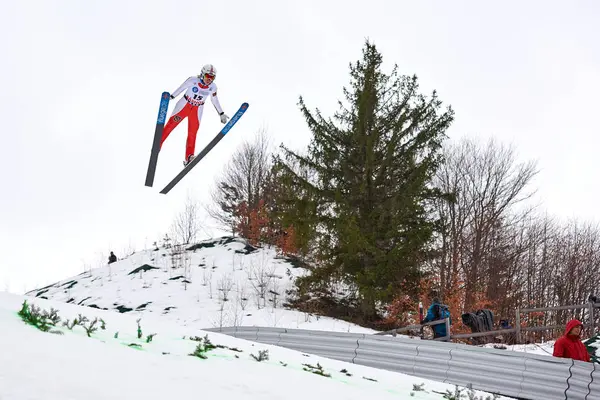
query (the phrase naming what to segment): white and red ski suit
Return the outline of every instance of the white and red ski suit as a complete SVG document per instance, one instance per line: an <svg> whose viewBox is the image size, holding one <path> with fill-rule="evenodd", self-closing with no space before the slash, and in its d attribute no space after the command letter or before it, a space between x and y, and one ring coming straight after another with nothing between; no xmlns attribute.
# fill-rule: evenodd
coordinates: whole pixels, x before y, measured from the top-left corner
<svg viewBox="0 0 600 400"><path fill-rule="evenodd" d="M172 97L175 97L185 90L184 96L177 102L173 111L164 128L160 144L161 148L163 143L172 131L184 118L188 117L188 133L185 152L185 160L188 160L189 156L194 154L195 149L196 135L199 128L205 102L209 96L219 115L224 113L217 97L217 87L213 81L208 86L197 76L190 77L172 93Z"/></svg>

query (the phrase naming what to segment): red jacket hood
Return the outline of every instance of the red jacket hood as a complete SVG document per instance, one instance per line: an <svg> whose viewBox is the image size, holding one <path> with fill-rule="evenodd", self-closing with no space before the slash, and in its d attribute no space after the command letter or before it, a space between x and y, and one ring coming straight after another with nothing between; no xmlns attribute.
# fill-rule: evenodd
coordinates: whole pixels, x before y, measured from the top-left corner
<svg viewBox="0 0 600 400"><path fill-rule="evenodd" d="M565 337L574 327L579 326L583 326L583 325L579 320L575 319L568 321L564 333Z"/></svg>

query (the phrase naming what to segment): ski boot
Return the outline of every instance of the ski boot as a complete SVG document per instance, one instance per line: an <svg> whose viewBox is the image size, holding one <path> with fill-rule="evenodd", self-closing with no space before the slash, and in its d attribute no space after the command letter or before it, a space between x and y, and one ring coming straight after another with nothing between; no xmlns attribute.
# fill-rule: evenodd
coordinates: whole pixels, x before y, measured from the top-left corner
<svg viewBox="0 0 600 400"><path fill-rule="evenodd" d="M184 160L183 163L184 167L185 167L193 160L195 156L193 154L188 156L187 160Z"/></svg>

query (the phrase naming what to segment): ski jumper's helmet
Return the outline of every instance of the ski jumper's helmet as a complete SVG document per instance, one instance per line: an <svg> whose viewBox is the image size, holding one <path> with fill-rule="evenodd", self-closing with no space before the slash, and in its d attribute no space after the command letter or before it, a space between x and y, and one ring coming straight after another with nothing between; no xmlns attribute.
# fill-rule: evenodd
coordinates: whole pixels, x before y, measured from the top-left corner
<svg viewBox="0 0 600 400"><path fill-rule="evenodd" d="M210 82L213 82L216 77L216 68L211 64L207 64L203 66L201 71L200 78L206 83L209 78Z"/></svg>

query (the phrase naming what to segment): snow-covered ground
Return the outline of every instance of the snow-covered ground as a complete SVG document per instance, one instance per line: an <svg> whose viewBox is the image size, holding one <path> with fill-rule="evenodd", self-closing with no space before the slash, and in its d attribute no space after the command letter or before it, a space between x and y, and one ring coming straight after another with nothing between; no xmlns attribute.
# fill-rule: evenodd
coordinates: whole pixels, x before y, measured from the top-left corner
<svg viewBox="0 0 600 400"><path fill-rule="evenodd" d="M502 348L508 351L524 352L525 353L540 355L552 356L553 352L553 347L555 340L539 344L535 343L530 344L512 345L507 345L503 344L498 347L494 344L486 344L481 347L487 348Z"/></svg>
<svg viewBox="0 0 600 400"><path fill-rule="evenodd" d="M262 326L365 333L375 332L357 325L331 318L317 316L283 308L287 290L293 287L293 278L306 273L305 269L296 267L289 261L278 256L275 249L265 248L253 249L243 239L224 238L203 241L180 254L173 254L175 249L162 247L137 252L109 265L61 281L47 287L30 291L28 295L80 305L129 313L136 315L159 314L182 325L201 329L228 326Z"/></svg>
<svg viewBox="0 0 600 400"><path fill-rule="evenodd" d="M421 379L405 375L313 356L282 348L260 344L180 325L158 314L146 313L139 321L136 315L92 308L0 292L0 325L3 329L0 344L0 400L132 399L182 399L186 398L253 399L371 399L442 399L447 392L454 393L454 386ZM42 310L49 311L54 308L61 320L46 332L24 322L18 314L24 300ZM85 325L63 326L87 316ZM96 330L87 335L86 329L97 317ZM206 350L206 337L216 348ZM268 359L257 361L266 350ZM204 350L197 353L205 358L193 355L199 348Z"/></svg>
<svg viewBox="0 0 600 400"><path fill-rule="evenodd" d="M441 399L447 391L455 391L453 386L396 373L369 368L299 353L287 349L248 342L202 329L224 326L266 326L346 332L371 333L375 331L346 322L284 308L287 291L293 288L293 279L307 272L286 258L278 257L275 249L253 248L242 239L220 238L201 242L187 251L178 252L173 248L160 247L137 252L111 264L30 292L26 296L0 295L0 323L7 338L0 342L0 400L32 398L79 398L90 385L101 388L96 398L158 398L210 394L254 399L311 396L318 398L358 398L366 395L377 398ZM24 299L47 309L54 307L63 319L73 320L80 313L91 319L98 317L106 322L106 330L99 329L88 338L83 327L77 325L71 330L61 324L55 328L65 335L45 333L23 323L16 313ZM214 344L228 346L208 351L206 360L190 356L198 344L192 337L204 338L206 334ZM544 345L509 346L507 351L524 351L539 354L552 355L552 342ZM316 367L318 362L332 377L325 377L307 373L305 363ZM250 354L258 355L259 350L269 350L269 359L258 363ZM139 319L142 331L141 339L136 336ZM151 342L146 343L146 336L157 333ZM412 386L423 384L424 391ZM226 347L237 348L243 352L230 350Z"/></svg>
<svg viewBox="0 0 600 400"><path fill-rule="evenodd" d="M513 351L539 355L546 356L553 356L553 353L555 340L547 341L548 342L516 345L501 345L506 348L506 351ZM596 348L595 352L597 357L600 357L600 342L597 342L590 345ZM494 344L487 344L482 347L495 348ZM582 341L586 342L587 338Z"/></svg>
<svg viewBox="0 0 600 400"><path fill-rule="evenodd" d="M284 308L288 290L293 288L293 278L306 274L306 270L279 256L274 248L251 248L244 239L224 237L203 241L178 255L174 248L159 247L133 253L112 264L64 279L52 285L31 291L27 295L79 305L116 311L142 317L150 314L159 315L180 325L199 329L236 326L256 326L364 333L375 333L373 330L332 318L319 316ZM554 341L541 344L506 346L508 351L519 351L543 355L552 355Z"/></svg>

